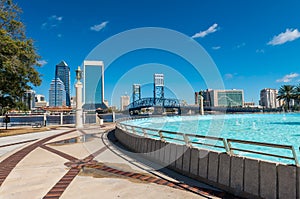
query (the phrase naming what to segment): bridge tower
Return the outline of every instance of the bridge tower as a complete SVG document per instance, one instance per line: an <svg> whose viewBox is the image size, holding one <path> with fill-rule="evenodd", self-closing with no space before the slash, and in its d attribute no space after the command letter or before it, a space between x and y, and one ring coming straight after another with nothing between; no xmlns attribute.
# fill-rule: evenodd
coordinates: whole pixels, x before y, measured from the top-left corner
<svg viewBox="0 0 300 199"><path fill-rule="evenodd" d="M141 88L140 84L133 84L133 88L132 99L133 101L131 102L135 102L136 100L140 100L141 98Z"/></svg>
<svg viewBox="0 0 300 199"><path fill-rule="evenodd" d="M163 99L164 97L164 74L154 74L154 91L153 89L154 93L154 104L156 101L156 99Z"/></svg>

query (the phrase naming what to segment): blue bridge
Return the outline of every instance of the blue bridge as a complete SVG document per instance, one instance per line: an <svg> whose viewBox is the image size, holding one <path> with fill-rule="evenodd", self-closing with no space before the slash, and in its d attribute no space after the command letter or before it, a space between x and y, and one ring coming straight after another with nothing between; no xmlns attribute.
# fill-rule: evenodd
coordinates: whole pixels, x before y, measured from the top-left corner
<svg viewBox="0 0 300 199"><path fill-rule="evenodd" d="M148 98L142 98L135 101L128 105L127 109L129 110L130 115L136 115L141 114L142 109L153 107L153 109L159 110L160 108L161 112L167 112L175 114L181 114L180 103L178 99L157 98L152 98L150 97Z"/></svg>

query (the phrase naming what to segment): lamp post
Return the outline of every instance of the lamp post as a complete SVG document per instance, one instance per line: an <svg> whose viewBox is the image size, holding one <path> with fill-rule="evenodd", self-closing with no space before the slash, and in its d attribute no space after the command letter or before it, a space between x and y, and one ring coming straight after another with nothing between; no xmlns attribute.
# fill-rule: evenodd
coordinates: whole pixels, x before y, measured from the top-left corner
<svg viewBox="0 0 300 199"><path fill-rule="evenodd" d="M200 99L199 104L199 111L200 115L204 115L204 111L203 96L203 91L200 91L199 94Z"/></svg>
<svg viewBox="0 0 300 199"><path fill-rule="evenodd" d="M76 114L75 127L78 128L83 128L83 120L82 103L82 87L83 87L81 82L80 81L82 76L82 72L80 68L80 66L78 66L78 69L76 71L76 77L77 81L75 85L76 91Z"/></svg>

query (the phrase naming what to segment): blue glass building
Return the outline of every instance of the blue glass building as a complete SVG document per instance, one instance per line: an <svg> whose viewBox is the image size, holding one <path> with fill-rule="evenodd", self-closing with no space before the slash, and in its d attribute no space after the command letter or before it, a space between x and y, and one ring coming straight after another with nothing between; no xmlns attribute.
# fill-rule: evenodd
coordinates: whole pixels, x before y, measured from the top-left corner
<svg viewBox="0 0 300 199"><path fill-rule="evenodd" d="M66 95L65 104L67 106L71 106L70 89L70 68L66 63L65 61L61 61L60 63L56 65L55 75L55 79L59 78L63 83L65 88Z"/></svg>
<svg viewBox="0 0 300 199"><path fill-rule="evenodd" d="M99 108L103 109L107 108L105 104L104 103L104 65L102 61L94 61L86 60L84 61L83 72L83 108L86 110L94 110Z"/></svg>

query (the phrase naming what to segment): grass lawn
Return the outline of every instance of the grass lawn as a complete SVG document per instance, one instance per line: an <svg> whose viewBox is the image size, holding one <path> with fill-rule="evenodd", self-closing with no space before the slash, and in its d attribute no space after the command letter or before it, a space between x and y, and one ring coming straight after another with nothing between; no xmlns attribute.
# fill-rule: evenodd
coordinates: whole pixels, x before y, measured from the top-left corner
<svg viewBox="0 0 300 199"><path fill-rule="evenodd" d="M12 127L8 127L8 128L6 131L5 128L1 128L0 131L0 137L16 135L30 133L37 132L41 132L51 130L53 130L59 127L57 126L53 126L49 127L36 128L28 127L18 127L20 128Z"/></svg>

